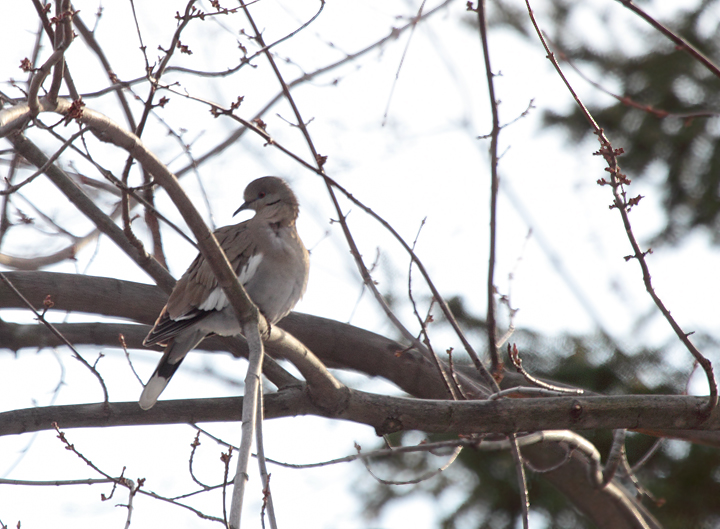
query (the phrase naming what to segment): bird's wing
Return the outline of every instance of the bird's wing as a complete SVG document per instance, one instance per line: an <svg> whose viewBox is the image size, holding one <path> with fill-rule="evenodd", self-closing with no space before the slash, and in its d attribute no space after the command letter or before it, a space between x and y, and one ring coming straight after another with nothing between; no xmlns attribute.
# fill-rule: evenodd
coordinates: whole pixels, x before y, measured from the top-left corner
<svg viewBox="0 0 720 529"><path fill-rule="evenodd" d="M177 283L156 323L144 341L144 345L163 344L187 328L215 311L222 311L228 304L228 300L218 283L208 263L201 253L196 258ZM215 231L214 235L225 252L241 283L246 284L255 273L263 256L257 252L257 247L253 242L247 221L240 224L222 227Z"/></svg>

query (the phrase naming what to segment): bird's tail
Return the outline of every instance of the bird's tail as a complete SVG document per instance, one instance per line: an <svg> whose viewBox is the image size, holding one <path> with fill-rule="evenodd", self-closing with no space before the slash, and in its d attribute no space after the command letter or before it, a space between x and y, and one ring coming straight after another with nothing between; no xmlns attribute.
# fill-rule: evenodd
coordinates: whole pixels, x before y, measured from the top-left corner
<svg viewBox="0 0 720 529"><path fill-rule="evenodd" d="M172 377L189 351L195 348L206 337L206 332L201 331L197 331L184 336L180 335L172 339L165 349L164 354L151 378L145 386L139 400L140 407L145 410L152 408Z"/></svg>

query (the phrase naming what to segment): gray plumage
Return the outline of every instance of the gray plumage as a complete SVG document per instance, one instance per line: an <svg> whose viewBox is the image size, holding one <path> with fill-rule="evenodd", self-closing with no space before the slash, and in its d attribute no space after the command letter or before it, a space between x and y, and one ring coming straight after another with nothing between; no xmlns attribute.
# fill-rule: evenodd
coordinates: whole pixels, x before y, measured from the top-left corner
<svg viewBox="0 0 720 529"><path fill-rule="evenodd" d="M251 182L245 189L244 202L235 213L248 209L255 210L255 217L238 224L219 228L214 234L248 294L271 325L276 323L289 313L305 292L309 267L308 253L297 233L295 223L299 210L297 199L285 181L276 177L264 177ZM144 409L151 408L188 352L195 348L207 335L216 334L225 336L240 334L241 330L233 310L204 257L199 254L177 283L159 317L143 343L147 346L158 344L166 347L164 354L151 378L146 385L138 403Z"/></svg>

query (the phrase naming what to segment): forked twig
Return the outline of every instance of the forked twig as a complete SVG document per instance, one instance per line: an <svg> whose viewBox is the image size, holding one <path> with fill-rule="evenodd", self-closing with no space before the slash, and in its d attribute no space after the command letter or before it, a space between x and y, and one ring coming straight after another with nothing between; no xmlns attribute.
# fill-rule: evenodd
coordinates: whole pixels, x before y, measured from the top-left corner
<svg viewBox="0 0 720 529"><path fill-rule="evenodd" d="M511 345L507 344L508 356L511 362L518 372L530 383L544 390L555 392L559 394L568 394L581 395L585 393L583 389L567 388L547 383L536 378L529 374L522 366L522 361L516 344ZM510 388L514 390L519 388Z"/></svg>

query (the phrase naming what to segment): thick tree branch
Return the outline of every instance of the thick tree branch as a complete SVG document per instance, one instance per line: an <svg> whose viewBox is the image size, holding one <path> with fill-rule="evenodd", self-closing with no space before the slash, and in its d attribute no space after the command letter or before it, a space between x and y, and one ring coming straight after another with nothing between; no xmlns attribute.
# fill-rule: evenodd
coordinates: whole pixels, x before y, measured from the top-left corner
<svg viewBox="0 0 720 529"><path fill-rule="evenodd" d="M371 332L328 319L297 313L292 313L273 328L273 332L266 344L266 351L274 356L285 357L279 344L281 328L297 338L329 367L340 367L387 378L410 394L424 398L444 398L447 394L432 363L420 353L404 345ZM130 320L151 325L167 299L160 289L154 286L106 278L44 272L6 272L7 276L32 303L40 305L49 294L54 304L53 310L83 312ZM124 333L128 347L142 349L142 341L148 329L137 325L95 324L66 324L59 327L66 336L73 336L73 343L118 346L118 332ZM52 343L40 327L15 327L11 324L0 325L0 343L13 350L32 346L32 332L38 333L37 346ZM201 348L208 350L228 350L237 356L247 357L247 347L241 339L212 337L202 342ZM459 374L459 378L466 392L473 398L480 398L489 394L482 384L465 375ZM0 282L0 308L22 308L4 285ZM104 330L79 326L106 326ZM93 332L82 335L85 330ZM318 390L322 387L315 381ZM277 378L270 378L277 384Z"/></svg>
<svg viewBox="0 0 720 529"><path fill-rule="evenodd" d="M477 434L504 434L562 429L578 430L627 428L631 429L720 431L720 413L716 411L704 422L702 413L705 400L701 397L666 395L641 396L631 395L600 397L563 397L543 399L508 399L496 401L469 401L425 400L374 394L349 389L345 407L333 413L314 404L304 385L285 389L265 396L265 418L275 418L310 415L347 420L373 427L380 434L409 430L418 430L430 433ZM237 421L241 419L242 397L160 401L150 410L142 413L135 402L42 407L0 413L0 436L47 430L52 428L53 420L63 428L172 424L224 421Z"/></svg>

